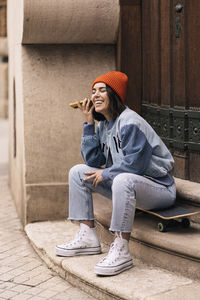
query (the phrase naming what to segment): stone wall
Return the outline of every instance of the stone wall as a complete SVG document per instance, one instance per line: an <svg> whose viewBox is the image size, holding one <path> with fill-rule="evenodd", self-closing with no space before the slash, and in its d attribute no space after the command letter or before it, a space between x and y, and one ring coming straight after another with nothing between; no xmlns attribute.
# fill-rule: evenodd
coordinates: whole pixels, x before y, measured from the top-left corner
<svg viewBox="0 0 200 300"><path fill-rule="evenodd" d="M80 142L83 118L80 112L69 107L68 103L90 96L91 82L99 75L108 71L116 69L116 44L118 32L119 16L119 5L118 0L63 0L57 1L48 0L44 1L36 0L8 0L8 27L9 49L9 109L10 123L9 176L10 184L18 212L23 224L39 220L55 219L67 217L68 187L68 180L67 175L70 168L74 165L82 162L80 151Z"/></svg>

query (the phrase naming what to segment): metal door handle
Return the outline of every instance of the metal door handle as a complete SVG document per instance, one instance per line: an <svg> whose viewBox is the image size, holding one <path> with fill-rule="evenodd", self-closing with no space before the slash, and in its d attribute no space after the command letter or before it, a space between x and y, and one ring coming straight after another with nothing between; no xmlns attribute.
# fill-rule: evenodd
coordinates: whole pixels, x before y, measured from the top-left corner
<svg viewBox="0 0 200 300"><path fill-rule="evenodd" d="M175 9L176 13L181 13L183 9L183 5L181 3L177 3L175 6Z"/></svg>
<svg viewBox="0 0 200 300"><path fill-rule="evenodd" d="M178 38L180 37L181 25L180 19L178 16L175 20L175 37Z"/></svg>
<svg viewBox="0 0 200 300"><path fill-rule="evenodd" d="M180 16L176 16L175 21L175 36L176 38L180 38L181 24L181 18ZM179 14L180 13L181 13L183 9L183 5L181 3L177 3L175 6L175 12Z"/></svg>

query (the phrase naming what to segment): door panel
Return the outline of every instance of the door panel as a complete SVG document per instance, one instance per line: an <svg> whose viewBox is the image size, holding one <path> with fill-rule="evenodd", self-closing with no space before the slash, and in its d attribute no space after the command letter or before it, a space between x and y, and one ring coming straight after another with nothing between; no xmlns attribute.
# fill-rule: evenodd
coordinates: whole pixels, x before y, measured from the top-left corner
<svg viewBox="0 0 200 300"><path fill-rule="evenodd" d="M170 106L171 93L171 89L170 68L170 62L171 64L170 57L171 59L170 47L171 43L170 38L170 10L171 4L170 6L170 1L161 1L160 4L160 46L161 72L160 72L162 75L160 79L161 81L161 97L160 101L161 105L168 106Z"/></svg>
<svg viewBox="0 0 200 300"><path fill-rule="evenodd" d="M142 56L143 60L143 101L147 103L151 103L158 104L160 103L160 47L159 39L160 41L159 18L159 12L160 8L158 0L153 0L151 1L144 1L142 7L142 32L143 54Z"/></svg>
<svg viewBox="0 0 200 300"><path fill-rule="evenodd" d="M176 14L175 7L177 5L177 0L173 0L172 5L170 10L171 18L171 33L172 39L171 37L172 60L171 64L172 70L171 69L172 93L171 106L183 108L187 107L186 98L186 93L185 86L186 82L185 73L185 30L185 1L182 0L178 1L183 7L182 11ZM175 29L179 32L179 37L175 37Z"/></svg>
<svg viewBox="0 0 200 300"><path fill-rule="evenodd" d="M190 108L194 108L200 109L200 86L199 82L200 78L200 0L191 0L187 2L186 10L187 8L187 29L186 27L187 35L187 46L186 44L187 54L186 58L187 60L186 68L187 78L187 88L189 103Z"/></svg>
<svg viewBox="0 0 200 300"><path fill-rule="evenodd" d="M188 179L200 182L200 168L194 167L200 164L200 86L199 82L200 74L200 57L199 53L200 47L200 0L143 0L139 1L129 0L121 0L121 7L123 12L121 16L121 38L120 42L121 56L120 70L128 70L128 75L132 78L131 83L128 87L130 97L127 103L135 110L143 115L161 137L173 154L175 161L174 175L181 178ZM141 42L141 47L137 45Z"/></svg>
<svg viewBox="0 0 200 300"><path fill-rule="evenodd" d="M141 109L141 94L142 72L141 49L141 17L140 0L120 0L121 9L120 13L121 15L121 22L118 45L118 57L117 68L128 75L129 79L128 86L128 93L126 102L129 107L140 113Z"/></svg>

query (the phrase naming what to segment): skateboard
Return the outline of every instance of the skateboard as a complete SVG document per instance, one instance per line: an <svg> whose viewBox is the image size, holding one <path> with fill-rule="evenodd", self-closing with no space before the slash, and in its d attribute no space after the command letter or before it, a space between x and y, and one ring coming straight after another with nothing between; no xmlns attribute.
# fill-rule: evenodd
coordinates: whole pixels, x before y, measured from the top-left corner
<svg viewBox="0 0 200 300"><path fill-rule="evenodd" d="M190 224L190 221L188 217L195 215L200 214L200 210L192 210L181 206L175 205L166 209L160 210L147 210L139 207L135 207L140 211L151 215L153 215L160 219L157 224L157 227L160 232L165 232L170 228L176 227L181 225L183 228L189 228Z"/></svg>

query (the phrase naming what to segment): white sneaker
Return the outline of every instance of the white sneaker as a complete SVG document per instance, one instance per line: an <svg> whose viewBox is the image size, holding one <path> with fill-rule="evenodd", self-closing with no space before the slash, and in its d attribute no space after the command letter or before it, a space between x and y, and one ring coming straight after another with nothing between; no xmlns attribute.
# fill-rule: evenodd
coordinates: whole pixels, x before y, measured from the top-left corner
<svg viewBox="0 0 200 300"><path fill-rule="evenodd" d="M133 265L132 258L129 251L128 245L128 241L120 237L117 237L113 243L111 244L110 249L108 255L101 260L94 268L94 272L99 275L115 275L120 273L132 267Z"/></svg>
<svg viewBox="0 0 200 300"><path fill-rule="evenodd" d="M61 245L57 245L55 248L56 255L61 256L72 256L81 255L96 254L101 253L101 247L97 236L96 229L97 228L91 228L85 224L81 223L80 224L80 229L75 236L74 240L71 241Z"/></svg>

